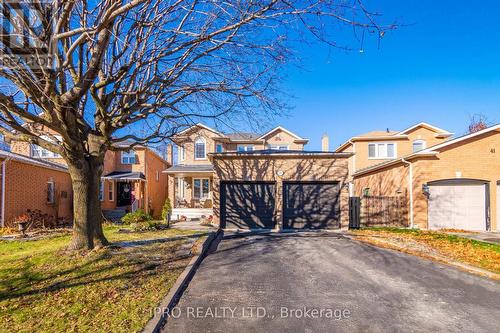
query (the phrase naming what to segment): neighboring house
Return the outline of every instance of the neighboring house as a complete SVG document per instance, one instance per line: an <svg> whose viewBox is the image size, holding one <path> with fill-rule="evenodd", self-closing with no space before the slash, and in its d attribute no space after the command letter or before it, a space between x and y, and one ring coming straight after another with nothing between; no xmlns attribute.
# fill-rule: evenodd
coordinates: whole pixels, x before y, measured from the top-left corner
<svg viewBox="0 0 500 333"><path fill-rule="evenodd" d="M440 142L438 137L426 137L427 146L413 152L407 150L397 158L363 168L357 167L353 174L355 196L388 196L403 195L408 202L409 211L408 218L408 226L433 229L444 228L482 231L489 230L500 230L500 124L474 133ZM356 164L367 165L366 156L357 155ZM448 136L447 132L434 128L437 136ZM357 151L367 150L356 141ZM416 137L409 140L415 142Z"/></svg>
<svg viewBox="0 0 500 333"><path fill-rule="evenodd" d="M358 171L385 161L400 158L409 154L443 142L450 138L454 134L447 131L426 123L422 122L401 131L375 131L353 137L348 140L335 150L338 152L350 152L354 154L349 160L350 176Z"/></svg>
<svg viewBox="0 0 500 333"><path fill-rule="evenodd" d="M15 227L12 223L15 218L27 212L27 210L38 210L55 218L72 219L72 193L71 180L66 167L46 160L37 159L5 151L0 149L0 163L1 171L0 176L1 180L0 195L0 226L6 226Z"/></svg>
<svg viewBox="0 0 500 333"><path fill-rule="evenodd" d="M110 151L106 153L100 191L100 196L102 208L106 215L116 220L130 210L143 209L155 217L160 217L162 207L167 196L167 177L162 171L172 165L152 149L145 146L136 146L130 151ZM36 159L41 159L63 165L67 165L62 157L43 148L23 141L11 141L11 151Z"/></svg>
<svg viewBox="0 0 500 333"><path fill-rule="evenodd" d="M176 164L165 171L169 176L169 197L174 201L174 219L180 216L193 217L204 215L212 215L215 223L226 229L291 229L314 228L338 228L347 226L348 220L347 204L348 192L345 183L348 176L347 160L352 154L328 152L327 144L323 144L324 151L308 152L303 149L309 141L288 130L279 126L263 134L249 133L223 133L201 124L196 124L177 135L173 140L178 146L178 160Z"/></svg>

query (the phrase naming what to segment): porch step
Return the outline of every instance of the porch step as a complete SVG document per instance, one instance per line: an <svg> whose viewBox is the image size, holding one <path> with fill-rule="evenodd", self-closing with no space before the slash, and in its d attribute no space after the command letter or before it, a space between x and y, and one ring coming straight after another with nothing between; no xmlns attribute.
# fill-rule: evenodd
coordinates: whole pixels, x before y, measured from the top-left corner
<svg viewBox="0 0 500 333"><path fill-rule="evenodd" d="M207 217L214 214L213 209L209 208L174 208L172 211L172 219L177 220L179 220L181 216L185 216L186 218L191 220L195 219L199 219L203 216Z"/></svg>
<svg viewBox="0 0 500 333"><path fill-rule="evenodd" d="M121 222L121 218L125 215L126 215L126 210L124 209L115 209L113 210L103 210L103 216L108 220L109 220L114 223L119 222Z"/></svg>

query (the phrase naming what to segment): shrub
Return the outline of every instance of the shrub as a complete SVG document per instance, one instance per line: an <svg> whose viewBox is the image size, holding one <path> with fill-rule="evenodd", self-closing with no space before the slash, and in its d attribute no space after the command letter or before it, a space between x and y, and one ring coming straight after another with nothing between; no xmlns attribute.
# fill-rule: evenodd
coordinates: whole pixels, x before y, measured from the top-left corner
<svg viewBox="0 0 500 333"><path fill-rule="evenodd" d="M141 223L139 222L151 221L153 218L143 210L139 209L134 212L127 213L126 215L121 218L121 220L124 224Z"/></svg>
<svg viewBox="0 0 500 333"><path fill-rule="evenodd" d="M152 220L147 220L149 221L144 221L135 223L131 223L131 227L133 231L138 231L136 232L145 231L151 231L163 229L166 225L161 222L162 221Z"/></svg>
<svg viewBox="0 0 500 333"><path fill-rule="evenodd" d="M169 215L171 214L172 210L171 202L170 201L168 197L165 201L165 202L162 209L162 214L161 216L164 221L166 221L167 220Z"/></svg>

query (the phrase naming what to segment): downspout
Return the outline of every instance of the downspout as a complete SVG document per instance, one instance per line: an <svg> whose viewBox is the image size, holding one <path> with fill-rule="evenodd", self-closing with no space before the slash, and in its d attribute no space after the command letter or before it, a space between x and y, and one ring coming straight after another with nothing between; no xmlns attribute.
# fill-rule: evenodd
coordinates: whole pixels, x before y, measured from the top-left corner
<svg viewBox="0 0 500 333"><path fill-rule="evenodd" d="M7 162L10 158L7 158L3 160L2 165L2 172L1 197L1 216L0 227L4 228L5 226L5 197L6 177L6 170Z"/></svg>
<svg viewBox="0 0 500 333"><path fill-rule="evenodd" d="M409 185L410 206L410 228L413 229L414 227L414 212L413 191L413 168L412 163L403 158L400 160L404 163L409 166L409 181L408 179Z"/></svg>

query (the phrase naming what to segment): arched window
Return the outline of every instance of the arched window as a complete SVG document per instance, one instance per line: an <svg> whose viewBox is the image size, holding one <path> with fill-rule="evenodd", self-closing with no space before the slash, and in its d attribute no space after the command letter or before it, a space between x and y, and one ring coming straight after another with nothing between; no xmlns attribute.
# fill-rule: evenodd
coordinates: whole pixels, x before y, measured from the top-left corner
<svg viewBox="0 0 500 333"><path fill-rule="evenodd" d="M422 150L426 148L426 141L424 140L417 140L413 141L413 152L416 152Z"/></svg>
<svg viewBox="0 0 500 333"><path fill-rule="evenodd" d="M199 137L195 140L194 147L194 151L195 157L194 155L195 160L207 159L206 158L206 142L204 138L203 137Z"/></svg>

